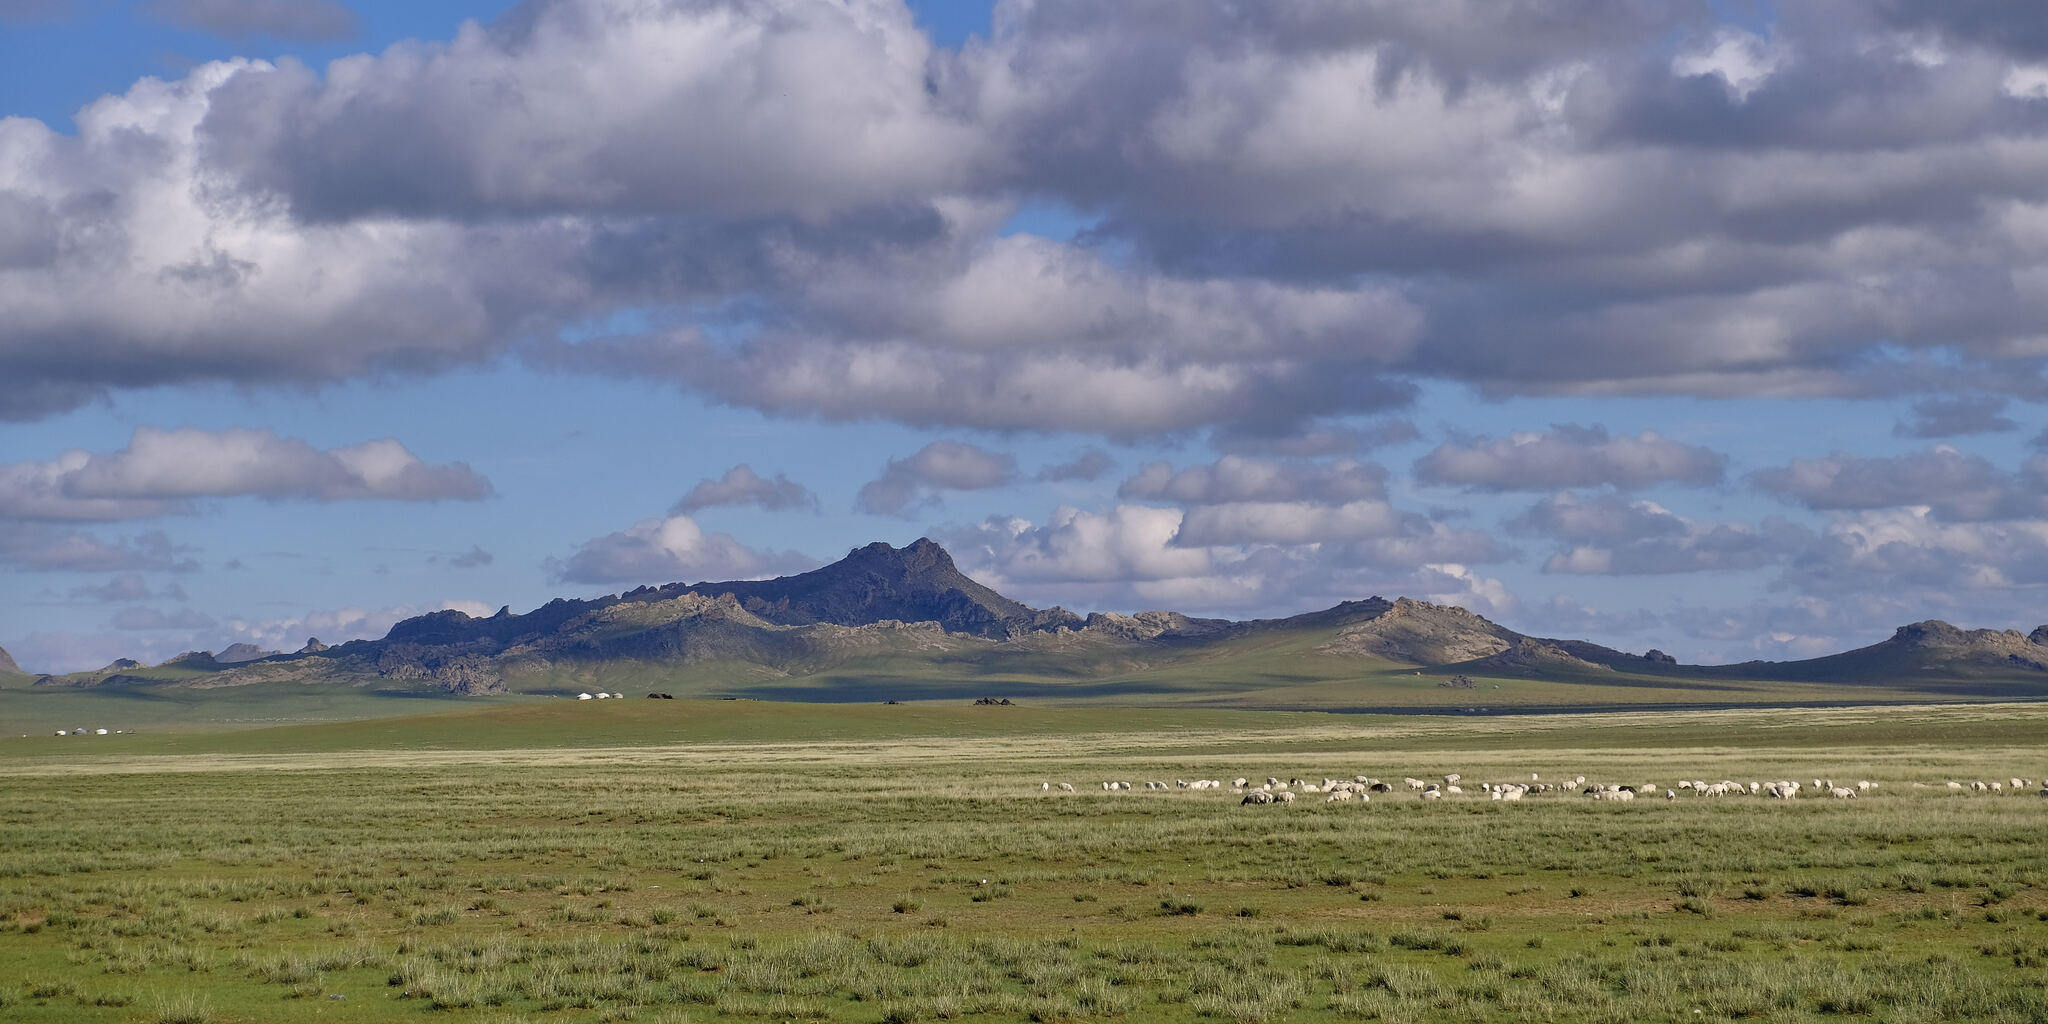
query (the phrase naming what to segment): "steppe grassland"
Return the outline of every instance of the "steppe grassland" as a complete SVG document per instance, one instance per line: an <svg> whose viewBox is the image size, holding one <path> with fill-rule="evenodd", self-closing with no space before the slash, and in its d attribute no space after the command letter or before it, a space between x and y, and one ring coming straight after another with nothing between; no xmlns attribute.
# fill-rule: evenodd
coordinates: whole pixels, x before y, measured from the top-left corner
<svg viewBox="0 0 2048 1024"><path fill-rule="evenodd" d="M1276 716L1214 729L1196 712L1170 732L947 736L942 720L924 736L808 743L754 725L747 743L487 750L292 751L288 730L267 751L152 755L67 750L10 757L0 820L0 1019L49 1021L538 1020L1444 1020L2048 1020L2048 798L1954 794L1942 782L2048 775L2048 709L2023 706L1458 720ZM1611 804L1555 793L1504 804L1470 796L1426 805L1404 791L1366 803L1244 807L1228 792L1101 792L1101 779L1440 775L1454 770L1475 781L1575 775L1615 782L1832 777L1880 784L1857 800L1678 799ZM789 708L790 721L807 729L819 709ZM1045 793L1045 781L1071 781L1079 793Z"/></svg>

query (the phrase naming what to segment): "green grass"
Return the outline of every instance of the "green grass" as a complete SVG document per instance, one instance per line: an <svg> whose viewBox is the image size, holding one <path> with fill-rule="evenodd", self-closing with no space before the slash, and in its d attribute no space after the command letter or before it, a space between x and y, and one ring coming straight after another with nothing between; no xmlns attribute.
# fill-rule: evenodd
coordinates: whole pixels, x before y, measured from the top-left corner
<svg viewBox="0 0 2048 1024"><path fill-rule="evenodd" d="M1200 711L553 701L386 721L157 737L86 753L55 740L10 743L0 801L0 1021L1133 1021L2042 1020L2048 1009L2038 974L2048 961L2048 799L1954 795L1944 781L2042 773L2048 710L2034 706L1435 719ZM1228 791L1100 791L1101 779L1442 775L1478 780L1570 777L1671 784L1682 778L1869 778L1881 785L1855 801L1730 798L1608 804L1568 793L1422 803L1404 789L1368 803L1243 807Z"/></svg>

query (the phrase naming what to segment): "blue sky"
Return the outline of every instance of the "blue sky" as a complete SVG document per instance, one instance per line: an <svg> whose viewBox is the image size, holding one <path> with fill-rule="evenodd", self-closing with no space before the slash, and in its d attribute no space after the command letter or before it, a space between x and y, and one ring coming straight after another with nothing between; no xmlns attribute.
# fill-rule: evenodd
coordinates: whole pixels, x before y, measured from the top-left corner
<svg viewBox="0 0 2048 1024"><path fill-rule="evenodd" d="M2037 15L1882 4L1616 4L1597 21L1549 4L1489 13L1374 2L1258 8L1173 2L990 4L804 0L398 4L317 0L0 0L0 399L0 646L38 672L252 642L271 649L378 635L398 618L446 606L482 613L658 583L798 572L874 540L940 539L969 573L1033 605L1273 617L1380 593L1460 603L1518 629L1713 662L1809 656L1874 642L1915 619L2026 629L2048 620L2048 471L2039 406L2048 391L2048 64Z"/></svg>

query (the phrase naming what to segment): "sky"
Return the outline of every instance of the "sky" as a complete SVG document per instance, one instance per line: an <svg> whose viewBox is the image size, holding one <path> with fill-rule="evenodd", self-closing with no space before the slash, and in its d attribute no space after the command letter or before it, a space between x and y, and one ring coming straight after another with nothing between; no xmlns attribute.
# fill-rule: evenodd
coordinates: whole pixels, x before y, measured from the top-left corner
<svg viewBox="0 0 2048 1024"><path fill-rule="evenodd" d="M1922 618L2025 631L2048 620L2048 14L2029 4L1732 0L1313 0L1277 5L1165 0L528 0L0 0L0 644L28 671L72 671L246 642L277 651L380 635L400 618L446 607L481 614L668 582L758 578L815 568L869 542L935 538L977 579L1035 606L1273 618L1378 594L1460 604L1517 630L1714 663L1809 657L1873 643Z"/></svg>

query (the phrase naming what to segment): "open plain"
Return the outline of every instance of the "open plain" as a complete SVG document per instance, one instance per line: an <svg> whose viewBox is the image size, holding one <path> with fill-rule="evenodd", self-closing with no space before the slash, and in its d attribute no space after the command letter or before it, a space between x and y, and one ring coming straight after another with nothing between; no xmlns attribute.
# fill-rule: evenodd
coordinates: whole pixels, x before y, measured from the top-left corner
<svg viewBox="0 0 2048 1024"><path fill-rule="evenodd" d="M6 742L0 820L0 1020L133 1022L376 1021L1405 1021L2048 1020L2048 798L2048 708L2032 705L1599 714L1471 718L1239 712L556 700L396 719L211 734L33 737ZM1800 797L1704 796L1680 782L1801 780ZM1236 778L1287 783L1293 804L1245 807ZM1394 790L1333 803L1323 782L1383 778ZM1464 792L1426 801L1402 781L1450 774ZM1646 790L1631 802L1590 799L1582 787L1607 782ZM1570 783L1494 801L1478 783ZM1854 799L1815 797L1814 781L1857 788Z"/></svg>

